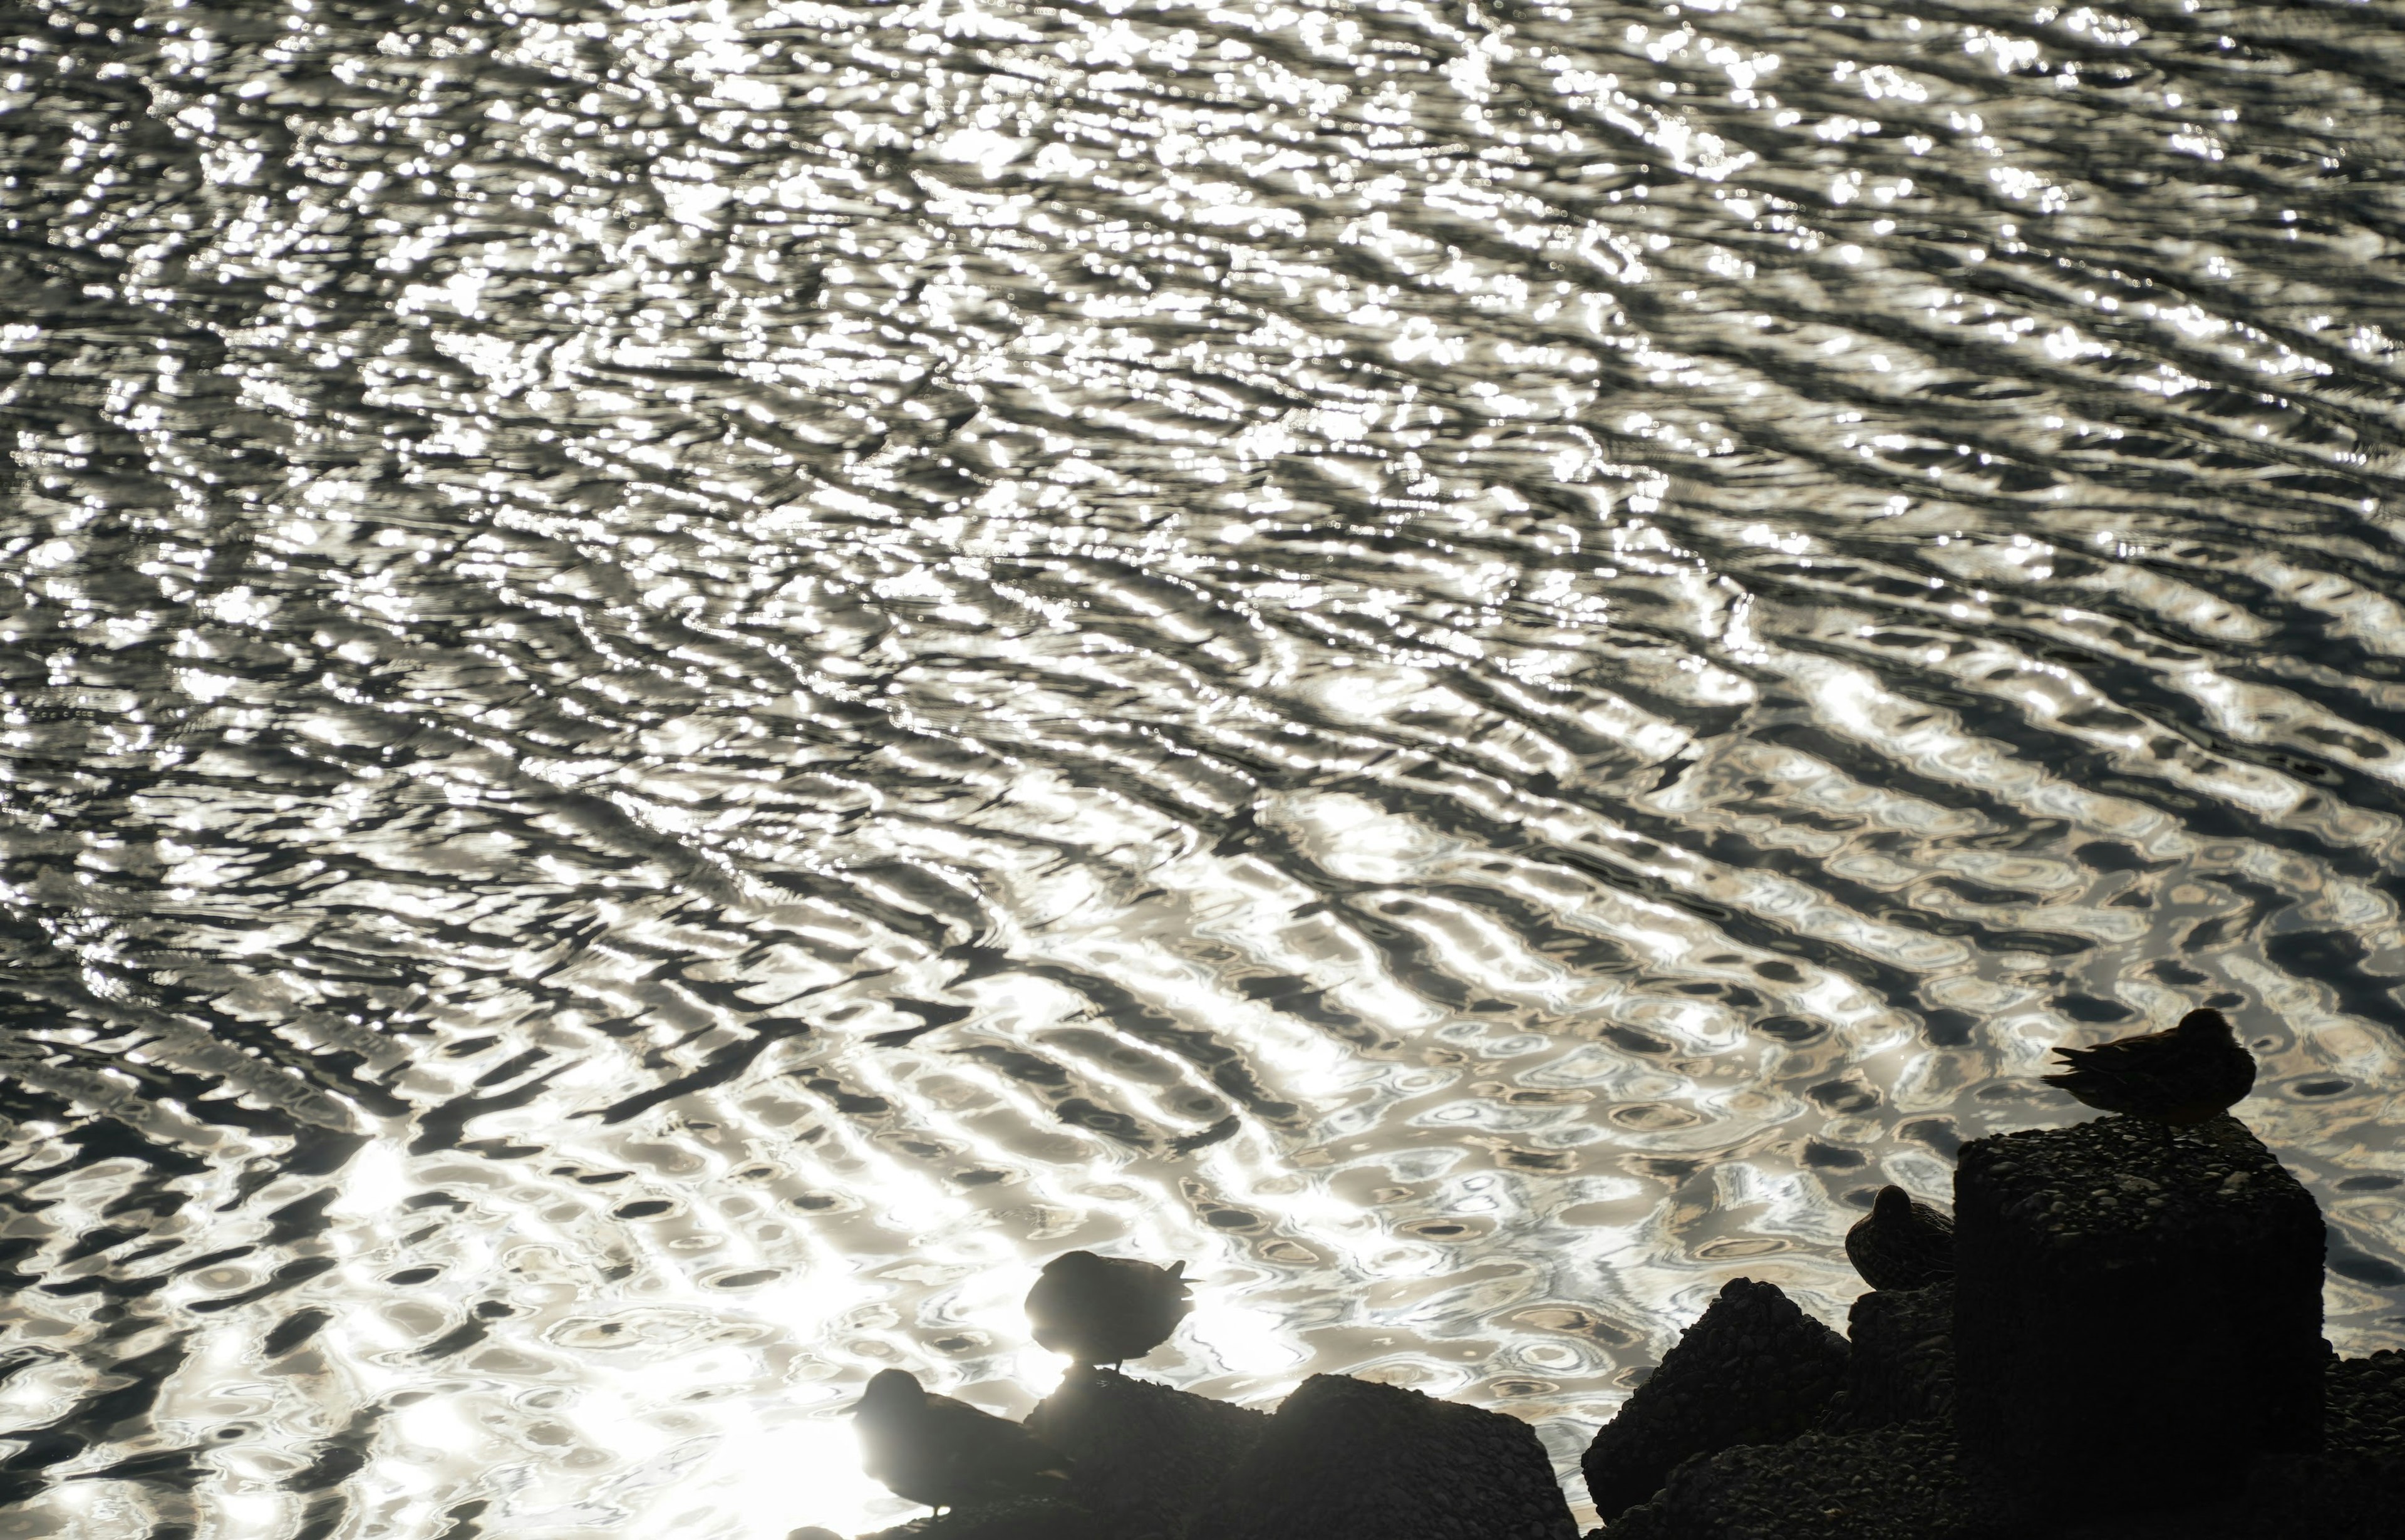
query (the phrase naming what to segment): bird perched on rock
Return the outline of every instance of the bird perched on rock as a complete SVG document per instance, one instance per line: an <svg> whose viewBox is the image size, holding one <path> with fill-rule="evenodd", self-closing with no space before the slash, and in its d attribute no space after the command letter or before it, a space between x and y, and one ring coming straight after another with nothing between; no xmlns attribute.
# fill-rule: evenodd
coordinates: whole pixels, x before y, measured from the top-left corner
<svg viewBox="0 0 2405 1540"><path fill-rule="evenodd" d="M891 1368L873 1376L853 1412L864 1449L864 1470L901 1497L937 1508L1024 1496L1061 1494L1066 1490L1068 1460L1023 1425L985 1412L956 1399L926 1392L909 1373Z"/></svg>
<svg viewBox="0 0 2405 1540"><path fill-rule="evenodd" d="M2194 1124L2226 1111L2250 1092L2257 1069L2253 1057L2238 1040L2229 1020L2218 1010L2205 1008L2189 1012L2170 1030L2124 1038L2091 1047L2055 1049L2069 1068L2042 1078L2089 1106L2174 1126Z"/></svg>
<svg viewBox="0 0 2405 1540"><path fill-rule="evenodd" d="M1090 1365L1112 1365L1147 1353L1168 1338L1192 1308L1181 1261L1163 1267L1135 1260L1104 1257L1078 1250L1052 1259L1026 1297L1025 1307L1037 1344Z"/></svg>
<svg viewBox="0 0 2405 1540"><path fill-rule="evenodd" d="M1850 1262L1874 1290L1914 1290L1952 1278L1956 1272L1952 1219L1935 1208L1913 1199L1902 1186L1887 1185L1878 1193L1870 1213L1849 1229L1844 1245Z"/></svg>

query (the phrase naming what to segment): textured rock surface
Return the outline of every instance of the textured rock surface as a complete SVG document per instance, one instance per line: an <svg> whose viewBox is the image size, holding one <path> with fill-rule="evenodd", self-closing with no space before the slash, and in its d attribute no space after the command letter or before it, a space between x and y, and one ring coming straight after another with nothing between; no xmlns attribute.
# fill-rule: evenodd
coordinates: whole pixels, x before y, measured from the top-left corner
<svg viewBox="0 0 2405 1540"><path fill-rule="evenodd" d="M1969 1479L1987 1506L2025 1524L2110 1515L2235 1492L2256 1451L2310 1449L2319 1442L2325 1346L2320 1338L2323 1223L2314 1201L2245 1127L2225 1115L2184 1129L2113 1116L2071 1128L2025 1132L1977 1141L1962 1148L1955 1183L1959 1275L1954 1335L1958 1423Z"/></svg>
<svg viewBox="0 0 2405 1540"><path fill-rule="evenodd" d="M1654 1494L1682 1460L1739 1446L1782 1442L1809 1428L1841 1381L1848 1359L1845 1339L1804 1313L1774 1285L1734 1279L1591 1443L1582 1463L1599 1517L1609 1523L1618 1514Z"/></svg>
<svg viewBox="0 0 2405 1540"><path fill-rule="evenodd" d="M1105 1370L1073 1371L1059 1389L1026 1419L1030 1427L1073 1460L1072 1489L1083 1504L1104 1520L1115 1540L1180 1540L1270 1422L1265 1414Z"/></svg>
<svg viewBox="0 0 2405 1540"><path fill-rule="evenodd" d="M1899 1422L1937 1421L1951 1429L1954 1410L1953 1319L1955 1289L1951 1281L1912 1291L1875 1291L1857 1297L1849 1310L1848 1364L1843 1386L1827 1406L1819 1431L1834 1433L1867 1432Z"/></svg>
<svg viewBox="0 0 2405 1540"><path fill-rule="evenodd" d="M1683 1463L1653 1499L1624 1514L1600 1533L1601 1540L1943 1540L1960 1531L1969 1518L1968 1494L1958 1477L1951 1433L1941 1427L1920 1423L1854 1435L1809 1434L1783 1444L1739 1447Z"/></svg>
<svg viewBox="0 0 2405 1540"><path fill-rule="evenodd" d="M2268 1456L2252 1468L2242 1490L2233 1496L2190 1509L2049 1527L2045 1540L2405 1540L2405 1465L2331 1454ZM2029 1528L1998 1525L1943 1540L2031 1540Z"/></svg>
<svg viewBox="0 0 2405 1540"><path fill-rule="evenodd" d="M1225 1490L1222 1501L1194 1532L1207 1540L1572 1540L1577 1534L1547 1453L1528 1425L1502 1414L1435 1400L1410 1390L1339 1376L1308 1379L1280 1407Z"/></svg>
<svg viewBox="0 0 2405 1540"><path fill-rule="evenodd" d="M966 1507L882 1531L862 1540L1118 1540L1108 1530L1082 1507L1048 1499L1027 1499Z"/></svg>
<svg viewBox="0 0 2405 1540"><path fill-rule="evenodd" d="M2405 1351L2391 1350L2362 1359L2332 1362L2326 1374L2325 1448L2334 1454L2361 1454L2405 1460Z"/></svg>

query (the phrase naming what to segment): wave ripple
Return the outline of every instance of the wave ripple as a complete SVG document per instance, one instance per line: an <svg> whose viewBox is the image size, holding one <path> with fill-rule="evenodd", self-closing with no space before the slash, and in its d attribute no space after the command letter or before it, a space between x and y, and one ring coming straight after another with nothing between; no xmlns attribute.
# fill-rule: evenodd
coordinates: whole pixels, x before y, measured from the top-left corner
<svg viewBox="0 0 2405 1540"><path fill-rule="evenodd" d="M2331 1212L2330 1335L2348 1352L2405 1343L2405 1155L2385 1126L2405 1021L2405 622L2396 5L1607 3L648 0L15 0L0 31L0 410L11 445L0 513L0 1534L760 1537L907 1511L858 1477L841 1408L888 1364L1015 1412L1050 1382L1016 1309L1037 1262L1076 1245L1188 1258L1203 1305L1151 1371L1256 1402L1318 1370L1367 1373L1528 1417L1564 1462L1726 1277L1773 1279L1830 1320L1857 1289L1837 1240L1880 1183L1942 1196L1961 1141L2073 1115L2032 1080L2052 1048L2227 1004L2265 1066L2245 1112Z"/></svg>

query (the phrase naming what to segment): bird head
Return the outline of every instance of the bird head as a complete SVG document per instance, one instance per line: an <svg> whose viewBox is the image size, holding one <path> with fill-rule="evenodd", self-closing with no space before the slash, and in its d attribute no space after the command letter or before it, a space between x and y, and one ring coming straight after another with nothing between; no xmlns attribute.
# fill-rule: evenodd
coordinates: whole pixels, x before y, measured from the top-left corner
<svg viewBox="0 0 2405 1540"><path fill-rule="evenodd" d="M1096 1272L1105 1260L1095 1253L1084 1251L1072 1251L1050 1260L1041 1270L1046 1277L1071 1277Z"/></svg>
<svg viewBox="0 0 2405 1540"><path fill-rule="evenodd" d="M1885 1222L1900 1222L1909 1217L1914 1201L1908 1192L1900 1186L1892 1184L1883 1187L1877 1196L1872 1208L1873 1217Z"/></svg>
<svg viewBox="0 0 2405 1540"><path fill-rule="evenodd" d="M2185 1036L2235 1040L2234 1028L2226 1015L2217 1009L2207 1007L2191 1011L2183 1016L2173 1030Z"/></svg>
<svg viewBox="0 0 2405 1540"><path fill-rule="evenodd" d="M923 1404L926 1393L915 1377L906 1371L889 1368L874 1376L865 1387L861 1399L852 1409L854 1414L873 1413Z"/></svg>

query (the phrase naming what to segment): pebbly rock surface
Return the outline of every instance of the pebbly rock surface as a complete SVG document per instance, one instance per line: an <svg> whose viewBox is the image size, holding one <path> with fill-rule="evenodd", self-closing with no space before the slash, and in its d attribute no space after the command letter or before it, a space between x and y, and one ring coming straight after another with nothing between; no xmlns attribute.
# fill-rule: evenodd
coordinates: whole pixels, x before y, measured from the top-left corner
<svg viewBox="0 0 2405 1540"><path fill-rule="evenodd" d="M2388 1349L2363 1359L2331 1361L2325 1374L2325 1448L2333 1454L2356 1455L2405 1462L2405 1351Z"/></svg>
<svg viewBox="0 0 2405 1540"><path fill-rule="evenodd" d="M2257 1462L2238 1500L2205 1513L2161 1519L2109 1540L2405 1540L2405 1352L2391 1350L2356 1360L2328 1360L2325 1370L2324 1448L2316 1454L2272 1455Z"/></svg>
<svg viewBox="0 0 2405 1540"><path fill-rule="evenodd" d="M1849 1348L1844 1384L1826 1406L1818 1432L1862 1433L1898 1423L1931 1421L1952 1427L1955 1397L1953 1347L1954 1283L1948 1281L1911 1291L1874 1291L1859 1296L1850 1307L1848 1336Z"/></svg>
<svg viewBox="0 0 2405 1540"><path fill-rule="evenodd" d="M1342 1376L1321 1375L1309 1379L1284 1402L1223 1491L1221 1500L1192 1532L1199 1540L1574 1540L1576 1530L1544 1448L1528 1425L1510 1416L1433 1399L1414 1391Z"/></svg>
<svg viewBox="0 0 2405 1540"><path fill-rule="evenodd" d="M1957 1279L1954 1334L1957 1421L1968 1477L1988 1508L2021 1525L2065 1523L2206 1500L2234 1501L2255 1454L2310 1450L2319 1443L2326 1346L2320 1337L2324 1224L2313 1198L2244 1127L2226 1114L2183 1129L2113 1115L2073 1127L1993 1136L1963 1146L1956 1177Z"/></svg>
<svg viewBox="0 0 2405 1540"><path fill-rule="evenodd" d="M1082 1506L1048 1498L1029 1498L993 1504L965 1506L881 1531L861 1540L1117 1540L1104 1526Z"/></svg>
<svg viewBox="0 0 2405 1540"><path fill-rule="evenodd" d="M1740 1446L1682 1463L1659 1493L1612 1520L1589 1540L1948 1540L1965 1528L1971 1514L1969 1495L1959 1477L1951 1431L1936 1424L1901 1424L1862 1434L1812 1433L1782 1444Z"/></svg>
<svg viewBox="0 0 2405 1540"><path fill-rule="evenodd" d="M1605 1524L1657 1491L1681 1462L1739 1446L1781 1443L1810 1428L1846 1373L1847 1341L1803 1312L1774 1285L1733 1279L1592 1442L1581 1462L1590 1492Z"/></svg>
<svg viewBox="0 0 2405 1540"><path fill-rule="evenodd" d="M1263 1413L1125 1376L1112 1369L1072 1369L1061 1387L1027 1418L1027 1425L1072 1460L1072 1491L1103 1522L1115 1540L1185 1540L1194 1522L1272 1421Z"/></svg>
<svg viewBox="0 0 2405 1540"><path fill-rule="evenodd" d="M2187 1508L2047 1527L2044 1540L2405 1540L2405 1465L2358 1457L2326 1454L2266 1456L2250 1468L2242 1486L2235 1493ZM2031 1540L2029 1528L2000 1525L1968 1531L1941 1540Z"/></svg>

